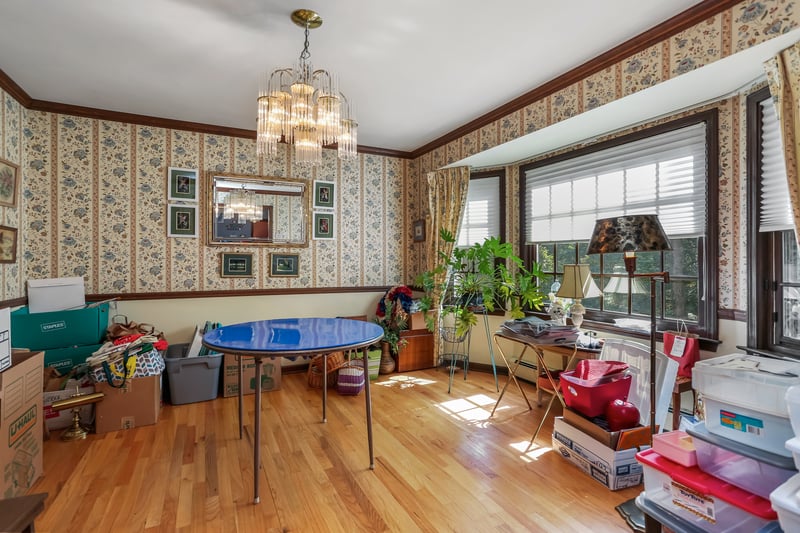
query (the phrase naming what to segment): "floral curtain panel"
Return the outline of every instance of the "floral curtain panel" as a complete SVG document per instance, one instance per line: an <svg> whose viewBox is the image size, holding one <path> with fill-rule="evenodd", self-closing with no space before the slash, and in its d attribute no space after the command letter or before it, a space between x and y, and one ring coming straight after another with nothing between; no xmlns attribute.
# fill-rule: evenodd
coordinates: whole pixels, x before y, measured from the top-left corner
<svg viewBox="0 0 800 533"><path fill-rule="evenodd" d="M428 187L429 209L427 224L430 229L426 259L427 270L432 270L436 267L439 251L449 256L453 251L454 243L443 243L439 237L440 231L444 228L454 235L458 234L459 225L465 208L470 176L469 166L441 169L427 174ZM434 336L434 353L439 354L439 334ZM438 285L445 280L447 273L442 272L435 281ZM441 306L441 302L434 302L436 310Z"/></svg>
<svg viewBox="0 0 800 533"><path fill-rule="evenodd" d="M766 61L764 65L770 90L780 125L784 151L789 189L796 238L800 243L800 168L798 168L798 153L800 153L800 137L798 137L800 125L800 43L796 43L772 58Z"/></svg>

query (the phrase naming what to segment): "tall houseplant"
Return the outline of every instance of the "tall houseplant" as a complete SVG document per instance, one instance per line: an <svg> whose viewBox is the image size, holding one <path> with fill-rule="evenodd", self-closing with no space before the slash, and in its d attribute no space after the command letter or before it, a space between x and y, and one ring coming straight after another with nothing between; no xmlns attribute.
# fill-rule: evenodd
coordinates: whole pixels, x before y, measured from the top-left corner
<svg viewBox="0 0 800 533"><path fill-rule="evenodd" d="M525 268L522 259L515 255L512 245L493 236L466 248L455 248L451 256L440 252L438 258L439 262L434 269L422 273L416 280L425 293L420 302L420 310L426 311L436 308L440 303L443 318L452 314L457 335L464 335L477 321L475 310L484 308L488 311L503 310L515 319L524 317L524 308L540 308L545 300L536 280L544 275L535 262L529 270ZM448 230L441 230L439 237L444 243L455 243L455 237ZM428 314L427 326L432 332L435 328L434 318ZM443 282L436 282L437 274L447 273Z"/></svg>

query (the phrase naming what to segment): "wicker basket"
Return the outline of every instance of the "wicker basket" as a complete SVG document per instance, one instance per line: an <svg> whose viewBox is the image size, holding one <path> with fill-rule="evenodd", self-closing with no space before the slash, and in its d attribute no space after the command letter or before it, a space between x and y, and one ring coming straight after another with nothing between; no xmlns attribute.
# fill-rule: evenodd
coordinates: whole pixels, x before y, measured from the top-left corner
<svg viewBox="0 0 800 533"><path fill-rule="evenodd" d="M358 360L354 360L348 362L339 369L337 381L337 391L343 395L358 395L365 388L365 378L364 374L363 361Z"/></svg>
<svg viewBox="0 0 800 533"><path fill-rule="evenodd" d="M328 387L336 386L338 374L338 369L342 367L346 362L346 360L343 352L340 351L327 354L327 383ZM323 355L319 355L312 358L309 364L307 376L308 376L308 385L312 388L322 388L323 364L324 366Z"/></svg>

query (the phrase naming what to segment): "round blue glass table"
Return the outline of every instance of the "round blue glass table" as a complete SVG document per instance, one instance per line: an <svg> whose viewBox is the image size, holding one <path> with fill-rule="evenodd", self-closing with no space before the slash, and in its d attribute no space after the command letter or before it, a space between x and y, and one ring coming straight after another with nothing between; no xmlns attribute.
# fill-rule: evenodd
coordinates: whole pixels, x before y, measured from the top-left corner
<svg viewBox="0 0 800 533"><path fill-rule="evenodd" d="M254 503L259 503L260 438L262 358L278 357L293 358L323 354L323 422L326 422L327 384L327 354L336 351L345 351L361 349L365 381L366 418L370 465L370 469L374 469L371 401L368 366L367 347L379 341L383 336L383 329L375 323L341 318L289 318L255 321L224 326L206 333L203 338L203 345L215 351L237 356L239 368L239 421L240 439L242 438L243 396L242 357L249 357L255 360L255 433L254 456Z"/></svg>

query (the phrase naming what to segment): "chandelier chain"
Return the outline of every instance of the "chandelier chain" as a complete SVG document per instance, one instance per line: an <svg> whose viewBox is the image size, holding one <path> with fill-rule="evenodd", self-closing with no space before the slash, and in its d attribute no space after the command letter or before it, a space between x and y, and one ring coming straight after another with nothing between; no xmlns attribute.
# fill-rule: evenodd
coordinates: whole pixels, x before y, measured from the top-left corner
<svg viewBox="0 0 800 533"><path fill-rule="evenodd" d="M311 55L309 49L310 44L309 41L309 25L310 24L306 23L305 28L305 38L303 50L300 55L301 64L309 59Z"/></svg>

